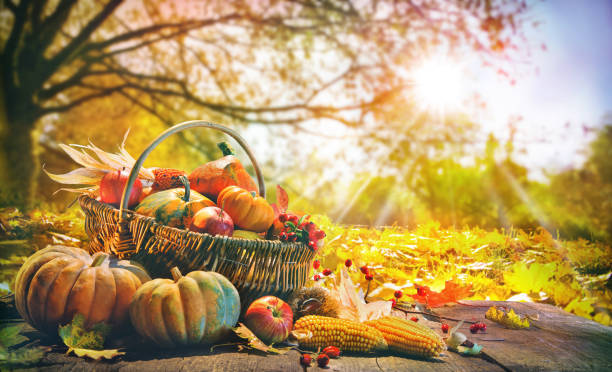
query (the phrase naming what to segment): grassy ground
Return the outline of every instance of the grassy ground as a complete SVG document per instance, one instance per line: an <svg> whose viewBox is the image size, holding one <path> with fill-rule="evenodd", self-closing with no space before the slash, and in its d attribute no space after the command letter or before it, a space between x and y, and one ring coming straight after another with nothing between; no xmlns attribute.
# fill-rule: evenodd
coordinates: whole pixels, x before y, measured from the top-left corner
<svg viewBox="0 0 612 372"><path fill-rule="evenodd" d="M578 315L592 319L606 325L612 325L612 250L610 246L583 240L565 241L556 239L543 229L530 233L518 230L504 231L487 231L476 228L457 230L442 229L434 222L409 230L398 227L380 229L349 227L335 224L323 216L314 216L314 220L327 233L326 244L318 253L321 266L318 271L328 268L335 272L350 258L353 262L350 273L356 283L364 289L367 284L358 267L365 265L374 270L374 279L371 284L370 296L385 299L392 299L394 291L400 289L407 295L416 293L415 285L426 285L437 291L443 289L447 280L472 287L473 296L468 299L506 300L511 298L553 304ZM4 293L10 290L12 281L18 269L29 255L48 244L59 244L85 247L87 239L83 229L84 215L76 206L64 214L55 214L38 210L26 216L13 209L0 210L0 291ZM333 273L329 278L321 274L323 284L333 278Z"/></svg>

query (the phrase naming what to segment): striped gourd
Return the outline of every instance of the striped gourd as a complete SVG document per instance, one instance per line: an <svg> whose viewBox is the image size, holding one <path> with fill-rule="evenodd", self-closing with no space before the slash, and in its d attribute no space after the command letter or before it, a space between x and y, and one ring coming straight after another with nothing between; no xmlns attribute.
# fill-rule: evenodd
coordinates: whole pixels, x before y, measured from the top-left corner
<svg viewBox="0 0 612 372"><path fill-rule="evenodd" d="M389 350L406 355L425 357L436 357L446 348L442 338L435 332L429 328L413 321L392 316L387 316L379 319L365 322L368 326L375 328L381 332L388 345Z"/></svg>
<svg viewBox="0 0 612 372"><path fill-rule="evenodd" d="M314 315L310 315L300 318L294 325L294 330L305 330L311 333L312 337L297 338L301 347L311 349L324 348L331 345L338 347L341 351L368 352L378 350L387 350L387 345L381 333L374 328L369 327L364 324L349 320Z"/></svg>

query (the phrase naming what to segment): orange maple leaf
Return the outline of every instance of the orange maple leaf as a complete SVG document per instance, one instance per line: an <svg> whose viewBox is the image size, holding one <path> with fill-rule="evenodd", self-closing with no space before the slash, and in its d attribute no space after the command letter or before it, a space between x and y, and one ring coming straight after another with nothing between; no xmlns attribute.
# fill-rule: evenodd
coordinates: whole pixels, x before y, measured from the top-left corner
<svg viewBox="0 0 612 372"><path fill-rule="evenodd" d="M417 294L411 296L418 302L425 304L430 307L439 307L449 303L453 303L466 297L473 295L471 288L471 284L464 286L458 284L451 280L445 282L445 288L440 292L433 291L427 286L416 286L417 290Z"/></svg>

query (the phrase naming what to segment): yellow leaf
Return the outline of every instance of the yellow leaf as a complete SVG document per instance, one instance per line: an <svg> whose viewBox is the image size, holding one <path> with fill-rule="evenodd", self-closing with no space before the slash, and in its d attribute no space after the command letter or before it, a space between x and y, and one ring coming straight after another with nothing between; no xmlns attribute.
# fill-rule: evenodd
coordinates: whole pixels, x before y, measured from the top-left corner
<svg viewBox="0 0 612 372"><path fill-rule="evenodd" d="M108 359L112 359L117 356L126 354L118 349L113 349L97 350L77 348L69 348L66 354L70 354L72 351L76 355L80 357L88 357L95 360L99 360L103 358Z"/></svg>

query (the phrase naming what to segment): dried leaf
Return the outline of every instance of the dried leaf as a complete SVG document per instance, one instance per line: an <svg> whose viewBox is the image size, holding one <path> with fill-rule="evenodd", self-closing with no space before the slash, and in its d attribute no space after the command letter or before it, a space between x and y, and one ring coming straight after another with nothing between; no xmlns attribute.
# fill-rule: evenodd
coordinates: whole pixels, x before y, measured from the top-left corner
<svg viewBox="0 0 612 372"><path fill-rule="evenodd" d="M50 178L56 182L66 184L94 185L98 184L102 178L107 173L106 171L94 168L79 168L64 174L55 174L51 173L44 169L44 171Z"/></svg>
<svg viewBox="0 0 612 372"><path fill-rule="evenodd" d="M289 198L287 193L280 185L276 185L276 197L278 205L278 206L282 212L285 212L288 208Z"/></svg>
<svg viewBox="0 0 612 372"><path fill-rule="evenodd" d="M510 309L506 311L500 307L492 306L487 311L485 315L486 318L504 326L511 329L519 329L528 328L530 324L527 317L523 317L515 313L513 309Z"/></svg>
<svg viewBox="0 0 612 372"><path fill-rule="evenodd" d="M449 303L453 303L464 298L472 295L471 284L464 286L462 286L452 281L446 281L444 289L440 292L432 291L428 286L417 287L417 294L411 295L416 301L425 304L430 307L439 307Z"/></svg>
<svg viewBox="0 0 612 372"><path fill-rule="evenodd" d="M73 353L80 357L87 357L98 361L102 358L111 359L117 356L125 354L117 349L103 349L105 339L111 331L110 326L103 323L98 323L92 326L90 330L85 330L85 317L81 314L76 314L71 322L66 325L59 327L58 332L66 346L68 346L67 354Z"/></svg>
<svg viewBox="0 0 612 372"><path fill-rule="evenodd" d="M340 300L340 306L339 317L360 322L378 319L391 313L392 305L390 301L374 301L366 304L363 293L357 291L345 267L340 269L340 283L337 289L332 289L332 295Z"/></svg>
<svg viewBox="0 0 612 372"><path fill-rule="evenodd" d="M272 346L267 345L262 341L247 327L243 323L239 323L239 326L234 328L233 329L237 336L246 340L247 340L248 344L247 346L253 349L261 351L265 353L278 354L284 354L291 349L289 348L276 348Z"/></svg>
<svg viewBox="0 0 612 372"><path fill-rule="evenodd" d="M66 354L68 354L72 352L76 355L80 357L86 357L90 358L94 360L99 360L103 358L108 359L112 359L115 357L126 354L123 352L118 350L120 349L116 349L94 350L90 349L72 348L70 346Z"/></svg>

